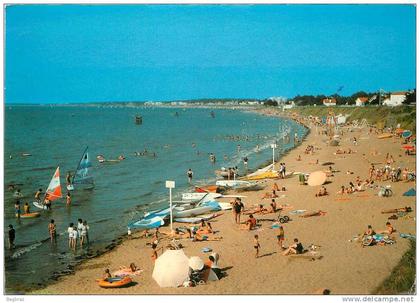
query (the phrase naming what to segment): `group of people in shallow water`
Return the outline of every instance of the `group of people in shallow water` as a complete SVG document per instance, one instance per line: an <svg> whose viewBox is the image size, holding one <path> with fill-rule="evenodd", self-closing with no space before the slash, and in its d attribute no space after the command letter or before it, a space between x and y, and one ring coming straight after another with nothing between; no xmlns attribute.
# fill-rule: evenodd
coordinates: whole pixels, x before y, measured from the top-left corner
<svg viewBox="0 0 420 303"><path fill-rule="evenodd" d="M80 244L80 248L82 248L84 244L89 244L89 225L88 225L86 220L81 220L83 219L79 218L76 226L74 223L70 223L67 231L69 239L68 246L69 244L69 248L75 251L77 247L77 242L78 240Z"/></svg>

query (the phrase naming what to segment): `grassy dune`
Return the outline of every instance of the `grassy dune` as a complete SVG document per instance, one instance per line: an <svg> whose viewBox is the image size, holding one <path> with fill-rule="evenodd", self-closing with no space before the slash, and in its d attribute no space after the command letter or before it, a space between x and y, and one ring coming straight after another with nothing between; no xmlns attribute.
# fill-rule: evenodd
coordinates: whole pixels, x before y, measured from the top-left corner
<svg viewBox="0 0 420 303"><path fill-rule="evenodd" d="M401 128L408 129L416 133L416 106L409 106L389 107L383 106L379 107L375 106L357 107L336 107L330 108L323 106L306 106L304 107L298 107L286 112L295 112L302 115L322 116L326 116L330 110L333 110L334 114L350 115L347 121L366 119L371 124L381 127L386 126L386 127L391 126L395 127L399 122Z"/></svg>

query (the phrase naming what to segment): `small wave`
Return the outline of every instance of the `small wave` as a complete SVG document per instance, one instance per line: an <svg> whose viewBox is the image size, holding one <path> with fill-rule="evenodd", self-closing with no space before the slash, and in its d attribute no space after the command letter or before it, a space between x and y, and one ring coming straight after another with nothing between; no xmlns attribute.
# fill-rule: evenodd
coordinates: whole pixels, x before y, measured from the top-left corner
<svg viewBox="0 0 420 303"><path fill-rule="evenodd" d="M147 197L152 196L154 192L150 191L148 192L147 192L139 196L139 198L143 198Z"/></svg>
<svg viewBox="0 0 420 303"><path fill-rule="evenodd" d="M29 171L41 171L52 170L56 168L55 166L50 166L48 167L44 167L34 168Z"/></svg>
<svg viewBox="0 0 420 303"><path fill-rule="evenodd" d="M31 245L30 245L18 250L19 251L14 252L12 256L11 255L11 259L16 259L29 252L33 250L42 245L42 242L38 242Z"/></svg>

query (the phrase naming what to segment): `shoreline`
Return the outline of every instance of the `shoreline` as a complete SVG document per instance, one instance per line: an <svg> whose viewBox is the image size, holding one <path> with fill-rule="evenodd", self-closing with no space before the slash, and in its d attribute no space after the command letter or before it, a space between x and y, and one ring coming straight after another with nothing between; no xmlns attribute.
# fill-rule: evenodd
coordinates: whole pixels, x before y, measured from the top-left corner
<svg viewBox="0 0 420 303"><path fill-rule="evenodd" d="M91 262L98 264L104 264L103 260L107 260L109 263L113 263L111 259L115 258L116 255L121 254L120 250L124 250L128 247L130 249L134 241L139 240L137 244L141 244L146 241L140 239L135 237L140 233L134 233L132 239L128 239L127 236L122 236L121 242L115 245L112 249L105 252L101 255L94 258L89 259L82 261L82 263L75 267L75 271L73 275L58 278L58 281L54 282L46 287L38 291L30 292L34 294L39 293L41 294L46 292L50 294L50 290L57 294L66 294L65 289L60 288L60 285L65 284L65 280L70 279L76 276L84 276L83 272L88 272L91 265L92 270L97 268L93 268L95 264L85 264ZM151 278L151 273L147 272L148 277L142 276L142 280L147 279L149 286L153 286L153 290L150 292L145 292L140 288L134 292L130 292L130 288L126 289L128 290L123 292L121 288L120 291L116 290L111 291L107 290L100 289L95 287L91 284L93 290L92 292L88 291L86 293L84 288L80 293L105 294L111 293L114 294L128 294L132 293L134 294L163 293L161 294L174 293L185 294L192 293L189 289L184 289L176 291L180 289L170 289L156 288L157 286L152 284L155 282L153 281L150 282ZM213 288L218 286L216 285L220 283L225 284L229 282L233 283L237 283L239 281L228 281L232 279L228 276L217 282L212 282L214 283L209 284L209 289L200 291L200 288L194 288L198 291L193 293L208 294L222 294L245 293L259 293L257 292L252 292L256 290L249 289L245 292L235 292L235 287L229 291L224 289L220 289L221 292L218 292L219 288ZM288 163L292 162L292 158L296 157L296 153L302 150L303 144L306 141L315 139L319 135L310 131L310 127L307 127L308 130L305 137L300 140L300 144L296 146L292 149L288 151L278 160L285 161L284 158L287 158L288 161L285 163L290 167ZM220 225L220 232L222 235L225 233L225 229L227 224L228 219L226 218L230 216L230 212L225 212L221 219L215 222L224 221L219 223L225 223ZM296 292L292 290L292 292L287 292L285 293L273 291L263 292L261 293L267 294L271 293L278 294L280 293L285 294L293 294L297 293L302 294L307 293L308 290L305 292L298 291ZM262 184L267 184L267 189L275 181L263 181ZM141 260L145 263L147 262L148 256L142 256ZM226 258L225 254L221 247L218 251L222 253L222 258ZM399 253L400 257L398 260L399 261L403 253L407 250L406 248L402 253ZM56 292L53 291L61 289L65 292ZM146 249L146 254L150 253L150 249ZM224 265L229 265L227 261L222 263ZM249 206L251 204L246 201L246 206ZM275 182L281 183L284 181L278 180ZM191 245L187 245L187 250L189 250ZM377 281L376 286L380 284L381 281ZM336 293L333 286L332 287L334 295ZM400 241L399 240L397 245L404 242ZM255 192L259 196L261 192ZM140 263L140 266L143 267L143 263ZM374 287L371 287L371 291L373 291ZM277 112L275 116L279 116ZM312 187L312 191L316 190ZM278 259L282 257L276 256ZM301 263L300 265L306 266ZM257 197L254 195L254 199ZM316 199L322 199L321 197ZM229 217L229 221L231 221L231 219ZM213 225L217 225L214 222ZM202 243L196 243L198 244L204 244ZM366 249L370 251L370 248ZM254 260L248 260L251 262ZM321 260L319 263L323 263ZM180 225L179 223L175 226ZM267 114L266 112L262 114ZM281 118L286 118L285 116ZM279 162L277 160L276 164ZM279 202L284 202L283 200ZM215 290L217 292L212 292ZM245 193L248 195L248 192ZM289 181L291 180L285 179ZM307 196L307 192L305 195ZM271 238L271 242L273 241ZM207 284L206 286L205 288L207 288ZM291 119L290 117L287 118ZM224 240L220 241L223 242ZM164 229L164 227L161 228ZM200 245L198 246L204 246ZM394 262L395 264L395 259ZM145 271L146 273L146 268ZM77 282L77 277L76 280ZM75 292L78 293L80 292ZM350 293L345 293L348 294Z"/></svg>

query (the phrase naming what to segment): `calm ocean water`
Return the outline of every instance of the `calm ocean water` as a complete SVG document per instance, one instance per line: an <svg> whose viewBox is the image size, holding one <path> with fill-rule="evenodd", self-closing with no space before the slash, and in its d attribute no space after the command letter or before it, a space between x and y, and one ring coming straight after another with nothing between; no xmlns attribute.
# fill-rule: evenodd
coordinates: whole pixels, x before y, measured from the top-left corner
<svg viewBox="0 0 420 303"><path fill-rule="evenodd" d="M16 231L16 249L10 252L5 241L6 293L14 293L38 287L48 282L53 274L67 269L82 259L103 249L119 236L127 232L127 223L140 218L145 211L159 208L168 204L168 194L164 180L176 180L175 197L188 190L186 172L190 167L194 172L194 184L210 183L215 180L214 170L222 167L237 166L243 171L242 158L249 157L249 169L254 169L272 157L271 143L281 138L281 133L288 129L292 135L297 132L302 137L307 130L291 121L231 110L214 110L215 118L210 117L210 109L139 108L20 106L5 106L5 180L4 227L6 232L8 224L14 224ZM65 199L54 201L52 212L43 212L40 218L17 220L14 216L14 203L13 192L7 189L9 183L23 184L18 187L25 196L20 202L30 202L32 211L36 210L32 203L35 191L40 188L46 189L56 167L60 166L63 194L65 195L65 175L67 171L74 171L86 145L92 160L95 185L94 190L77 190L73 192L73 201L71 207L65 207ZM90 247L73 252L68 251L66 230L70 222L77 222L78 217L87 220L90 226ZM51 219L55 220L60 235L56 245L51 245L48 239L48 224ZM99 153L112 160L123 154L127 159L115 164L99 164L95 158ZM157 157L135 157L134 152L146 149L150 152L155 152ZM286 143L280 139L277 153L293 147L293 141ZM143 125L135 125L134 118L137 113L143 115ZM209 153L214 153L217 160L214 166L209 160ZM23 157L21 153L29 153L33 156ZM239 143L240 151L236 151Z"/></svg>

